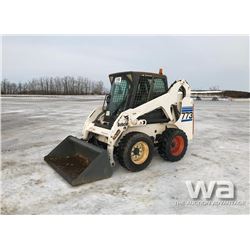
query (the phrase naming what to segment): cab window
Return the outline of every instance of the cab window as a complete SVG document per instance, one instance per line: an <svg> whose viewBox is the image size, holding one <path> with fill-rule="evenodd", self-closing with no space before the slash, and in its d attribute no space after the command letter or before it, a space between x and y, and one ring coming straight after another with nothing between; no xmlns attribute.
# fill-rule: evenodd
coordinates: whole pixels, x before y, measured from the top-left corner
<svg viewBox="0 0 250 250"><path fill-rule="evenodd" d="M151 99L153 99L165 93L166 93L166 85L163 79L161 78L154 78L153 81L153 86Z"/></svg>
<svg viewBox="0 0 250 250"><path fill-rule="evenodd" d="M137 90L136 92L134 104L134 107L136 107L143 104L143 103L147 102L149 96L150 90L152 79L152 77L144 76L140 76L140 77Z"/></svg>
<svg viewBox="0 0 250 250"><path fill-rule="evenodd" d="M138 85L135 97L134 106L135 107L136 107L145 103L148 101L153 99L167 92L167 87L165 81L161 78L158 77L154 78L152 76L148 76L142 75L144 76L140 76Z"/></svg>
<svg viewBox="0 0 250 250"><path fill-rule="evenodd" d="M112 85L111 90L111 99L109 104L109 108L108 108L112 115L120 108L124 105L125 102L128 94L129 86L129 85L126 79L124 79L121 77L116 77L115 80Z"/></svg>

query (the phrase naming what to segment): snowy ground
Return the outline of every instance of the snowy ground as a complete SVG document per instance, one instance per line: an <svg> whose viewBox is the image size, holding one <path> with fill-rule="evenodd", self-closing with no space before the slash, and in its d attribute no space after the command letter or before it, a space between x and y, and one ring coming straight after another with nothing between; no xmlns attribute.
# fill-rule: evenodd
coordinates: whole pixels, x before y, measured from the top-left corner
<svg viewBox="0 0 250 250"><path fill-rule="evenodd" d="M223 101L214 102L208 101L196 101L195 106L195 138L191 144L184 159L175 163L164 162L156 153L151 165L144 171L137 173L131 173L118 166L111 178L77 187L72 187L67 183L43 161L43 156L49 152L63 139L70 134L80 137L83 123L88 113L96 106L102 104L102 97L96 96L82 97L78 96L70 97L36 97L2 97L2 147L1 214L8 214L205 214L236 214L249 213L249 102ZM201 180L208 182L214 180L231 180L235 185L237 205L214 205L196 203L187 205L185 202L191 201L185 184L186 180L196 181Z"/></svg>

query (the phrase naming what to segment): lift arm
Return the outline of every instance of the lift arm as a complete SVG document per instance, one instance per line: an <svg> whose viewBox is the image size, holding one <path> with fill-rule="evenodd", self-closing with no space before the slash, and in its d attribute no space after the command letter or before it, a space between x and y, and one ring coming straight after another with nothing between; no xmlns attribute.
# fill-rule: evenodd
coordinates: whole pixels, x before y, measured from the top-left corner
<svg viewBox="0 0 250 250"><path fill-rule="evenodd" d="M178 93L180 88L183 87L185 90L185 97L183 97L187 99L190 98L191 90L190 85L184 80L179 80L172 85L167 93L150 101L139 106L133 109L130 109L124 112L128 114L129 118L129 122L130 126L135 126L142 125L146 122L142 120L138 120L138 116L139 117L156 109L161 108L167 117L169 118L171 122L175 122L174 119L171 109L172 105L177 104L178 100Z"/></svg>

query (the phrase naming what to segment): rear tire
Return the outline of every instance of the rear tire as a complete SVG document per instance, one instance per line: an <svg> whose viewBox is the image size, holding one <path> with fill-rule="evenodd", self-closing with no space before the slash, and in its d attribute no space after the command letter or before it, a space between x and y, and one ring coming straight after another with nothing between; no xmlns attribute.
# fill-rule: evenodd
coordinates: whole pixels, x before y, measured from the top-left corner
<svg viewBox="0 0 250 250"><path fill-rule="evenodd" d="M187 148L188 144L188 140L186 135L183 130L172 128L168 128L167 130L163 132L161 139L159 144L158 151L161 157L165 160L173 162L175 161L179 161L185 155Z"/></svg>
<svg viewBox="0 0 250 250"><path fill-rule="evenodd" d="M150 137L145 134L141 133L129 133L122 138L120 142L117 150L117 154L118 160L121 165L128 170L133 172L137 172L145 169L150 163L152 159L153 155L154 146L153 142Z"/></svg>

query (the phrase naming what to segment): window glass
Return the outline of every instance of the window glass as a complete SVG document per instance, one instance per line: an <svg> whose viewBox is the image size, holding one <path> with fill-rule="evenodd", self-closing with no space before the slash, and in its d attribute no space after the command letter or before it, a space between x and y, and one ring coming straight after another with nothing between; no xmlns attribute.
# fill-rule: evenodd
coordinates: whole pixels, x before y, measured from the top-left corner
<svg viewBox="0 0 250 250"><path fill-rule="evenodd" d="M143 104L143 103L147 102L150 90L150 87L152 79L151 77L141 76L139 80L139 82L136 94L135 96L134 107L136 107Z"/></svg>
<svg viewBox="0 0 250 250"><path fill-rule="evenodd" d="M145 103L149 100L153 99L165 93L166 93L166 85L163 79L159 78L154 78L153 80L152 76L141 76L139 80L137 91L135 96L134 107L136 107Z"/></svg>
<svg viewBox="0 0 250 250"><path fill-rule="evenodd" d="M119 108L121 108L125 101L127 96L129 85L127 81L124 79L120 78L116 80L115 80L111 88L111 97L108 110L110 111L111 115L116 112Z"/></svg>
<svg viewBox="0 0 250 250"><path fill-rule="evenodd" d="M153 85L153 89L152 98L155 98L165 93L166 93L166 86L164 81L162 80L164 79L159 78L155 78L154 81Z"/></svg>

